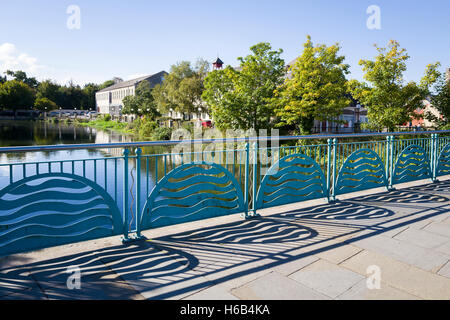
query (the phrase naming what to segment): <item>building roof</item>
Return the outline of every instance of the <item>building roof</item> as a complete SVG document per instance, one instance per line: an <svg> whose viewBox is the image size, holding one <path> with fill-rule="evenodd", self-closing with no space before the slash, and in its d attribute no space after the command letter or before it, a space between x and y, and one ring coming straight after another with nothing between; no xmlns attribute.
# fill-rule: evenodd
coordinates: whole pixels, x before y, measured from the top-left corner
<svg viewBox="0 0 450 320"><path fill-rule="evenodd" d="M218 64L223 65L223 61L218 57L215 62L212 63L214 64Z"/></svg>
<svg viewBox="0 0 450 320"><path fill-rule="evenodd" d="M161 71L157 73L152 75L149 75L125 81L119 82L111 86L110 86L98 91L99 92L104 92L122 88L136 85L140 82L144 80L150 81L149 82L151 87L152 87L162 82L163 78L167 73L166 71Z"/></svg>

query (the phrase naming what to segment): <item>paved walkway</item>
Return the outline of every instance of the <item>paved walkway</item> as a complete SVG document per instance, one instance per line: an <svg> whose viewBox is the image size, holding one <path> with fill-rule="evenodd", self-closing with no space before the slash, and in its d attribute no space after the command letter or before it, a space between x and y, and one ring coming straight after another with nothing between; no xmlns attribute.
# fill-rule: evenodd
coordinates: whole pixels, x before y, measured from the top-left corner
<svg viewBox="0 0 450 320"><path fill-rule="evenodd" d="M143 234L150 240L123 246L118 236L0 258L0 299L450 299L450 179L434 184L424 181L409 184L390 193L378 189L340 197L340 201L335 204L328 204L318 200L295 204L261 211L262 218L244 221L236 215L205 220L147 231ZM81 289L67 289L68 266L78 266L81 271ZM381 281L379 289L369 289L367 283L375 285L378 273Z"/></svg>

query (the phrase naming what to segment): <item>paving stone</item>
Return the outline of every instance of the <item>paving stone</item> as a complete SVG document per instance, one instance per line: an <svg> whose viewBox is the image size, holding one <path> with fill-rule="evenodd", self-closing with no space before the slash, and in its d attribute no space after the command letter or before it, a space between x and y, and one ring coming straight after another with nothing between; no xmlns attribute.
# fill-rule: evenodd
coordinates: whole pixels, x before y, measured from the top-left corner
<svg viewBox="0 0 450 320"><path fill-rule="evenodd" d="M450 206L447 206L447 212L443 213L442 213L431 218L432 221L438 222L442 222L449 223L450 221Z"/></svg>
<svg viewBox="0 0 450 320"><path fill-rule="evenodd" d="M380 253L387 256L428 271L434 271L440 268L445 263L448 261L449 257L442 253L430 250L408 242L383 236L384 235L378 235L354 242L353 245L365 249Z"/></svg>
<svg viewBox="0 0 450 320"><path fill-rule="evenodd" d="M450 256L450 243L446 243L434 249L435 251L443 253L447 255L448 256Z"/></svg>
<svg viewBox="0 0 450 320"><path fill-rule="evenodd" d="M368 267L374 265L378 266L381 271L381 280L388 285L415 296L425 299L450 299L450 280L442 276L428 272L418 268L396 260L392 258L382 254L366 250L343 262L341 265L362 275L366 276Z"/></svg>
<svg viewBox="0 0 450 320"><path fill-rule="evenodd" d="M398 234L408 229L410 227L408 226L404 226L402 227L396 228L382 233L383 236L388 237L394 237Z"/></svg>
<svg viewBox="0 0 450 320"><path fill-rule="evenodd" d="M75 274L67 267L74 266L72 261L68 261L66 264L50 265L44 263L42 266L36 265L30 271L32 277L37 283L47 298L60 300L65 299L75 300L96 299L144 299L135 289L125 282L105 265L99 261L92 261L88 264L80 265L80 288L69 288L68 283L69 277Z"/></svg>
<svg viewBox="0 0 450 320"><path fill-rule="evenodd" d="M416 300L420 298L392 287L383 282L381 282L379 289L369 289L367 285L366 279L362 280L345 292L337 297L338 300Z"/></svg>
<svg viewBox="0 0 450 320"><path fill-rule="evenodd" d="M0 300L48 300L47 296L37 287L33 287L35 288L29 288L25 290L12 292L6 296L2 296L1 295Z"/></svg>
<svg viewBox="0 0 450 320"><path fill-rule="evenodd" d="M311 255L300 259L295 259L295 260L284 263L272 269L275 271L281 274L286 276L298 271L307 266L320 259L319 258L319 257Z"/></svg>
<svg viewBox="0 0 450 320"><path fill-rule="evenodd" d="M254 261L249 263L247 263L224 269L222 268L214 272L204 275L206 279L216 284L219 284L228 290L230 290L241 286L261 277L273 271L268 267L265 266L274 261L266 258L265 260Z"/></svg>
<svg viewBox="0 0 450 320"><path fill-rule="evenodd" d="M435 248L440 246L446 243L450 242L450 238L446 237L430 232L423 230L418 230L413 228L409 228L409 229L402 232L395 236L394 238L399 240L408 242L421 247L428 248Z"/></svg>
<svg viewBox="0 0 450 320"><path fill-rule="evenodd" d="M37 296L44 297L44 295L38 286L36 281L30 276L28 272L15 268L11 270L6 270L0 271L0 299L3 299L8 296L13 297L19 297L33 296Z"/></svg>
<svg viewBox="0 0 450 320"><path fill-rule="evenodd" d="M199 291L199 292L192 295L188 296L182 300L239 300L238 298L226 290L227 289L220 285L215 285L203 290Z"/></svg>
<svg viewBox="0 0 450 320"><path fill-rule="evenodd" d="M276 272L271 272L245 285L231 291L233 295L234 295L241 299L248 300L262 300L266 299L281 300L307 300L330 299L328 297Z"/></svg>
<svg viewBox="0 0 450 320"><path fill-rule="evenodd" d="M438 272L438 274L444 276L448 278L450 278L450 261L442 267Z"/></svg>
<svg viewBox="0 0 450 320"><path fill-rule="evenodd" d="M180 299L193 294L213 285L214 284L198 274L192 275L185 274L184 276L178 275L168 279L135 277L132 278L124 276L127 283L147 299L154 299L158 300L165 299L169 300Z"/></svg>
<svg viewBox="0 0 450 320"><path fill-rule="evenodd" d="M340 245L338 247L318 253L316 256L336 264L339 264L343 261L347 259L361 251L363 249L350 245Z"/></svg>
<svg viewBox="0 0 450 320"><path fill-rule="evenodd" d="M314 263L295 273L290 275L289 278L297 281L315 290L332 298L335 298L349 289L364 278L364 277L359 274L343 268L327 261L321 259Z"/></svg>
<svg viewBox="0 0 450 320"><path fill-rule="evenodd" d="M437 234L442 235L448 237L450 237L450 223L445 221L443 222L434 222L428 225L424 228L424 230Z"/></svg>

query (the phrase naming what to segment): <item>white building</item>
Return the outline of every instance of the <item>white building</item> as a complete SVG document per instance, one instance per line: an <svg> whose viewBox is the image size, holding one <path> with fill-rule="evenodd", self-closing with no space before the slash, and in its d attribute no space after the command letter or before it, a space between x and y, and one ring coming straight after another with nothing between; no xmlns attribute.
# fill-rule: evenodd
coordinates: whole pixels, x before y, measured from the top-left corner
<svg viewBox="0 0 450 320"><path fill-rule="evenodd" d="M121 115L121 111L123 107L123 100L126 96L135 95L135 91L139 83L145 80L149 82L151 88L158 84L162 83L167 72L162 71L155 74L141 77L139 78L126 81L121 81L117 82L113 85L96 92L96 103L97 111L101 114L108 114L117 116Z"/></svg>

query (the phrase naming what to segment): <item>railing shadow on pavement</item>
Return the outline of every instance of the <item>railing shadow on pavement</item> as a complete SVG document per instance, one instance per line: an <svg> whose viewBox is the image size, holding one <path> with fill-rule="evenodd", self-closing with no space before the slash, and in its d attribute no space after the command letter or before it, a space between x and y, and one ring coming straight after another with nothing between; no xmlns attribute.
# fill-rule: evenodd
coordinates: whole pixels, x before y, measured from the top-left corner
<svg viewBox="0 0 450 320"><path fill-rule="evenodd" d="M280 266L293 261L333 249L448 212L448 198L432 192L450 194L450 181L445 181L432 184L348 199L336 203L304 208L273 214L250 220L233 222L164 236L123 246L114 246L31 263L22 262L18 267L2 267L0 262L0 299L4 299L26 290L33 290L29 281L35 281L47 299L121 299L132 298L139 292L146 292L145 298L160 299L184 297L210 286ZM82 271L83 290L67 290L67 266L78 266ZM411 204L415 211L397 212L383 206L383 202L393 208L398 204ZM434 207L420 206L416 204L434 202Z"/></svg>

